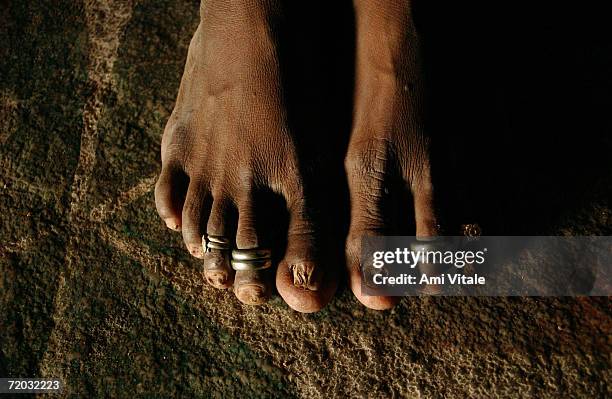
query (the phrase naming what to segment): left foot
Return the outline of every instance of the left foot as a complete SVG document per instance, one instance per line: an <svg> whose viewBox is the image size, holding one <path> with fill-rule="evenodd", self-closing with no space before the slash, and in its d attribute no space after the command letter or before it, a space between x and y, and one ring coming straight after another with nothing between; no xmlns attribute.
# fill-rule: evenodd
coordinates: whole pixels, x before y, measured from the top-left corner
<svg viewBox="0 0 612 399"><path fill-rule="evenodd" d="M346 160L346 168L351 196L351 220L346 250L350 286L354 294L365 306L379 310L391 308L400 300L396 297L364 296L361 291L362 279L359 262L361 240L364 235L376 235L393 234L393 228L398 228L406 235L405 226L411 224L416 225L416 236L435 236L437 232L430 168L429 140L423 129L423 91L418 60L418 40L412 20L409 0L389 0L382 2L371 0L355 0L357 30L356 89L353 128ZM414 220L398 220L410 206L413 210ZM412 193L412 203L406 202L401 196L406 189Z"/></svg>
<svg viewBox="0 0 612 399"><path fill-rule="evenodd" d="M201 7L201 22L192 40L175 108L166 127L162 141L162 172L157 183L155 194L158 212L170 229L181 231L186 247L192 255L203 260L206 280L213 286L219 288L233 287L238 300L248 304L258 304L267 300L272 290L274 269L232 271L229 252L225 249L210 247L204 252L202 239L204 235L227 246L245 250L280 247L275 241L279 232L285 233L286 248L276 271L276 288L289 306L298 311L311 312L321 309L331 298L337 284L332 264L328 267L319 250L322 232L318 223L312 216L312 198L305 187L309 180L304 171L310 168L298 155L295 138L287 125L278 53L278 45L273 23L282 17L276 1L222 0L203 0ZM288 214L288 227L281 221Z"/></svg>

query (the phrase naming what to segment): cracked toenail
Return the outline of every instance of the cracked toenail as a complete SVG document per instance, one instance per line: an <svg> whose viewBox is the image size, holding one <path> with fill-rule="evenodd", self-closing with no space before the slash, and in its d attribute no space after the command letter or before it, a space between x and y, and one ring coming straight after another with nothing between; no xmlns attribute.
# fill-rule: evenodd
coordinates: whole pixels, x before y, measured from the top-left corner
<svg viewBox="0 0 612 399"><path fill-rule="evenodd" d="M317 285L313 278L315 273L314 272L315 270L313 266L309 264L295 264L290 266L293 276L293 283L295 287L312 290L317 290Z"/></svg>

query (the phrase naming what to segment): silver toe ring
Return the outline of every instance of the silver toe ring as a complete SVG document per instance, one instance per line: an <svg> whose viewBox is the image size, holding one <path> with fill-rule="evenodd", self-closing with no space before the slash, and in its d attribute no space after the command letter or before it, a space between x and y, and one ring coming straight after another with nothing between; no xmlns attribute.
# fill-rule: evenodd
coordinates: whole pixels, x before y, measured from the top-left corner
<svg viewBox="0 0 612 399"><path fill-rule="evenodd" d="M236 249L232 250L232 257L231 264L233 269L237 271L246 271L263 270L272 267L271 250L258 248L259 249Z"/></svg>
<svg viewBox="0 0 612 399"><path fill-rule="evenodd" d="M231 249L231 243L229 238L221 236L209 235L203 235L202 240L203 248L205 252L215 249L216 250L227 251Z"/></svg>

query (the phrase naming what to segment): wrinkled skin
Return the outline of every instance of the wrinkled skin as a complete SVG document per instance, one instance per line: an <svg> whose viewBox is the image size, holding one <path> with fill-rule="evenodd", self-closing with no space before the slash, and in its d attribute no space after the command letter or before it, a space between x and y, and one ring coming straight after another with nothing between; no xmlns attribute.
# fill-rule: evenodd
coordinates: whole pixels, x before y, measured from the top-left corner
<svg viewBox="0 0 612 399"><path fill-rule="evenodd" d="M331 299L338 279L317 248L322 234L320 226L312 219L303 161L299 159L295 138L287 125L277 41L272 26L283 15L277 2L237 0L213 0L202 3L200 24L192 40L175 108L167 124L162 141L162 171L156 186L156 203L159 214L170 229L181 231L188 250L193 256L203 259L206 279L215 288L233 288L238 299L247 304L260 304L271 295L271 270L233 272L227 252L216 250L204 251L201 240L204 234L235 238L235 246L240 249L265 248L271 246L270 222L261 215L279 204L257 200L264 193L272 193L282 198L289 217L285 252L277 267L275 287L290 307L303 313L320 310ZM385 2L384 6L374 1L355 0L358 33L354 125L346 158L346 167L351 195L351 221L347 247L347 258L351 289L362 303L374 309L390 308L396 301L392 298L362 296L357 262L362 234L380 234L386 232L383 198L395 182L387 178L396 173L413 192L418 235L435 235L435 219L432 209L432 186L430 181L427 142L422 130L420 84L416 59L416 37L409 21L409 4L402 0Z"/></svg>
<svg viewBox="0 0 612 399"><path fill-rule="evenodd" d="M403 233L420 236L433 236L437 234L437 219L434 212L433 187L431 179L429 155L429 141L423 129L423 88L420 72L418 38L411 20L411 6L408 0L395 0L382 2L371 0L355 0L357 32L356 85L353 129L345 163L351 195L351 223L346 246L347 265L351 290L365 306L375 309L386 309L393 306L400 298L366 296L361 294L361 275L359 271L359 258L362 235L391 234L389 223L408 224L408 220L394 220L401 213L388 204L395 203L395 207L406 208L413 207L415 233L400 229ZM404 188L412 194L413 204L392 197L398 197Z"/></svg>

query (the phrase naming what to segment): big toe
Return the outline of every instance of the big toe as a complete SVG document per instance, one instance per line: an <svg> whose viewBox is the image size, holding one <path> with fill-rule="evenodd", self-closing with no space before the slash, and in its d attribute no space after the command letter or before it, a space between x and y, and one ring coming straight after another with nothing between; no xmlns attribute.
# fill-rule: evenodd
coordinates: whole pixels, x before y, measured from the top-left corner
<svg viewBox="0 0 612 399"><path fill-rule="evenodd" d="M337 287L336 263L330 258L325 259L324 252L321 247L323 243L317 238L320 231L310 218L303 205L299 204L291 209L290 216L287 243L284 259L280 263L277 270L276 285L279 293L290 307L297 311L307 313L316 312L325 306L331 299Z"/></svg>
<svg viewBox="0 0 612 399"><path fill-rule="evenodd" d="M361 243L363 236L369 233L362 233L352 234L353 238L349 238L347 242L346 258L347 264L347 269L349 277L349 283L351 290L356 298L365 306L371 309L378 310L387 310L392 308L399 303L401 297L367 295L363 289L363 276L361 270L361 266L359 254L361 253Z"/></svg>
<svg viewBox="0 0 612 399"><path fill-rule="evenodd" d="M316 262L308 261L298 262L300 261L288 262L284 259L279 265L277 271L276 282L277 290L287 304L293 309L299 312L306 313L316 312L322 309L331 299L337 287L337 278L334 273L331 273L331 269L323 271L323 267Z"/></svg>

